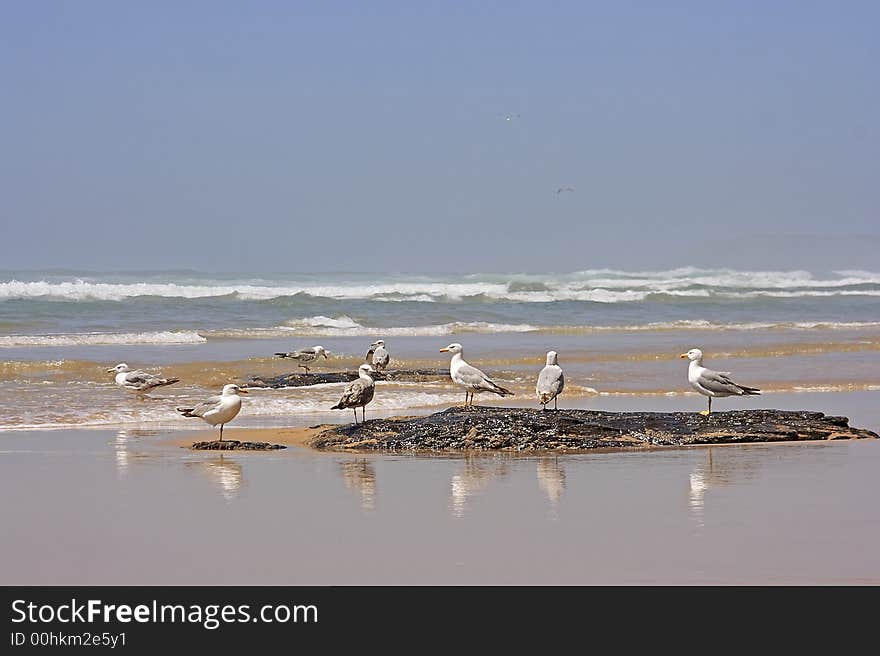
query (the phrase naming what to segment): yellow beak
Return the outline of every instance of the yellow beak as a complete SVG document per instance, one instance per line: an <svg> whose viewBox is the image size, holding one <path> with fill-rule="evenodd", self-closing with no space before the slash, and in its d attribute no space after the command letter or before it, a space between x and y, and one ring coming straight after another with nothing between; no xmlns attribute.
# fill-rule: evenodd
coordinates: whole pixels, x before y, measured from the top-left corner
<svg viewBox="0 0 880 656"><path fill-rule="evenodd" d="M448 352L448 349L447 348L444 348L440 349L440 352Z"/></svg>
<svg viewBox="0 0 880 656"><path fill-rule="evenodd" d="M245 389L240 388L238 393L241 394L248 394L249 392Z"/></svg>
<svg viewBox="0 0 880 656"><path fill-rule="evenodd" d="M681 353L679 357L682 359L687 359L688 357L689 356L685 353L682 354Z"/></svg>

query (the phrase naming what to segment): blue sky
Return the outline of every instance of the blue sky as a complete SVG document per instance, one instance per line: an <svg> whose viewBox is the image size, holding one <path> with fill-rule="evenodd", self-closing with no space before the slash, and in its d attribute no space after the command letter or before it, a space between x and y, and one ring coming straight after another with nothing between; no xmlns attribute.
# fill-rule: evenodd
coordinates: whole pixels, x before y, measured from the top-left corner
<svg viewBox="0 0 880 656"><path fill-rule="evenodd" d="M100 269L187 268L244 271L555 271L602 267L641 269L693 264L752 268L872 268L880 243L880 68L880 2L534 2L522 3L164 2L90 2L7 2L0 5L0 76L4 89L0 113L0 223L0 269L60 267Z"/></svg>

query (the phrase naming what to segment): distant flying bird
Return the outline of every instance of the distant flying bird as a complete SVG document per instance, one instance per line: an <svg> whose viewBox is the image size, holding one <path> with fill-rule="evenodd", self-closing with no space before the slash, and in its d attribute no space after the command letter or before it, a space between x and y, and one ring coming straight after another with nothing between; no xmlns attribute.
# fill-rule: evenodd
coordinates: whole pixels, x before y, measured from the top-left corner
<svg viewBox="0 0 880 656"><path fill-rule="evenodd" d="M473 395L478 392L489 391L501 396L514 395L512 392L498 385L480 370L467 363L462 357L463 349L460 343L453 343L444 348L440 349L440 352L449 352L453 354L450 363L450 375L453 382L466 388L466 398L465 405L473 405Z"/></svg>
<svg viewBox="0 0 880 656"><path fill-rule="evenodd" d="M107 369L107 373L116 373L115 382L118 386L143 394L155 388L168 385L179 382L179 378L164 378L138 370L134 371L130 370L127 364L123 362L116 365L115 367Z"/></svg>
<svg viewBox="0 0 880 656"><path fill-rule="evenodd" d="M690 360L688 371L688 381L695 390L708 397L708 409L700 413L708 416L711 412L711 401L713 397L725 397L733 395L758 395L762 392L758 389L737 384L730 378L731 372L720 372L709 369L702 366L703 352L698 349L692 349L685 353L681 354L679 358L685 358Z"/></svg>
<svg viewBox="0 0 880 656"><path fill-rule="evenodd" d="M313 347L298 350L290 352L279 352L274 355L283 358L290 358L296 360L301 368L304 368L307 374L309 370L308 364L316 361L321 356L328 360L327 353L323 346L318 345Z"/></svg>
<svg viewBox="0 0 880 656"><path fill-rule="evenodd" d="M390 358L389 352L385 349L385 342L382 340L378 340L370 345L370 348L366 354L365 359L367 363L372 365L378 372L382 372L387 366L389 364Z"/></svg>
<svg viewBox="0 0 880 656"><path fill-rule="evenodd" d="M574 192L575 190L574 188L569 186L564 186L566 187L561 187L557 188L556 193L559 194L565 192Z"/></svg>
<svg viewBox="0 0 880 656"><path fill-rule="evenodd" d="M536 385L536 393L539 401L542 405L544 410L551 400L554 401L554 409L557 409L557 398L564 388L564 377L562 369L558 364L556 351L548 351L546 357L546 364L539 374Z"/></svg>
<svg viewBox="0 0 880 656"><path fill-rule="evenodd" d="M504 114L502 115L505 121L509 122L516 119L520 118L520 114L518 113L507 113L509 114Z"/></svg>
<svg viewBox="0 0 880 656"><path fill-rule="evenodd" d="M351 383L345 390L339 402L330 409L339 409L352 408L355 416L355 423L357 424L357 416L356 407L362 407L362 418L365 423L365 406L373 399L375 388L375 384L370 374L376 371L368 364L363 364L358 368L359 378Z"/></svg>
<svg viewBox="0 0 880 656"><path fill-rule="evenodd" d="M241 399L239 394L247 394L247 391L234 384L228 384L223 387L221 395L211 397L189 408L176 408L185 417L199 417L212 426L220 425L220 433L219 440L223 441L223 426L236 417L241 407Z"/></svg>

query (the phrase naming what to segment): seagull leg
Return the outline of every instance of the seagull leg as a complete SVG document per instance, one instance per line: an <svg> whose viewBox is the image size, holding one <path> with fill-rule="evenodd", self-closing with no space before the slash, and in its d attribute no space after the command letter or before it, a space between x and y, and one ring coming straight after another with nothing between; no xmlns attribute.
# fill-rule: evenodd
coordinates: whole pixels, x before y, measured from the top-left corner
<svg viewBox="0 0 880 656"><path fill-rule="evenodd" d="M357 424L358 423L357 418L356 407L353 408L353 409L355 420L355 424Z"/></svg>
<svg viewBox="0 0 880 656"><path fill-rule="evenodd" d="M711 411L711 401L712 397L710 395L708 398L707 396L708 402L708 409L705 411L701 411L700 414L702 414L706 416L710 415Z"/></svg>
<svg viewBox="0 0 880 656"><path fill-rule="evenodd" d="M219 441L222 442L223 440L223 429L224 425L222 423L220 426L220 434Z"/></svg>
<svg viewBox="0 0 880 656"><path fill-rule="evenodd" d="M554 410L558 410L558 397L554 397Z"/></svg>

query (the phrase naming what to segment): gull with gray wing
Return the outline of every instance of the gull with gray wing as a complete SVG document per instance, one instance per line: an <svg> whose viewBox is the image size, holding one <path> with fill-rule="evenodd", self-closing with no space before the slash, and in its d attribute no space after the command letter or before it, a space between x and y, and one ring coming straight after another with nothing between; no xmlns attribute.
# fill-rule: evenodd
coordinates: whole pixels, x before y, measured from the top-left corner
<svg viewBox="0 0 880 656"><path fill-rule="evenodd" d="M554 403L554 409L558 409L557 404L557 398L564 388L564 377L562 369L558 364L557 356L557 352L552 350L547 352L546 359L546 364L539 374L536 385L536 393L539 401L545 410L547 404L552 400Z"/></svg>
<svg viewBox="0 0 880 656"><path fill-rule="evenodd" d="M115 382L117 386L143 394L153 389L179 382L179 378L165 378L158 376L139 370L131 371L129 367L126 363L122 362L111 368L107 369L107 373L115 373Z"/></svg>
<svg viewBox="0 0 880 656"><path fill-rule="evenodd" d="M449 352L453 354L450 363L450 375L453 381L466 389L466 396L465 405L473 405L473 394L484 391L491 392L503 397L515 395L512 392L500 386L480 370L467 363L463 358L463 346L458 343L453 343L444 348L440 349L440 352Z"/></svg>
<svg viewBox="0 0 880 656"><path fill-rule="evenodd" d="M307 365L316 361L322 356L329 360L327 352L323 346L317 345L313 347L301 349L289 352L278 352L274 354L278 357L295 359L298 362L300 367L304 368L307 374L310 370Z"/></svg>
<svg viewBox="0 0 880 656"><path fill-rule="evenodd" d="M374 398L375 385L374 381L370 374L376 371L368 364L362 364L358 370L359 378L348 385L338 403L330 408L333 409L339 409L352 408L355 416L355 423L358 423L356 408L361 406L362 410L362 418L365 423L365 406Z"/></svg>
<svg viewBox="0 0 880 656"><path fill-rule="evenodd" d="M235 384L228 384L223 387L221 395L211 397L191 407L180 407L176 409L185 417L199 417L211 426L220 425L219 441L223 441L223 426L236 417L241 408L241 401L240 394L248 394L247 390L241 388Z"/></svg>
<svg viewBox="0 0 880 656"><path fill-rule="evenodd" d="M758 395L762 392L759 389L738 384L730 378L731 372L721 372L712 370L702 366L703 354L700 349L692 349L680 355L681 358L690 360L688 371L688 380L691 386L701 394L708 397L708 409L700 413L708 416L711 412L711 402L713 397L717 397Z"/></svg>

